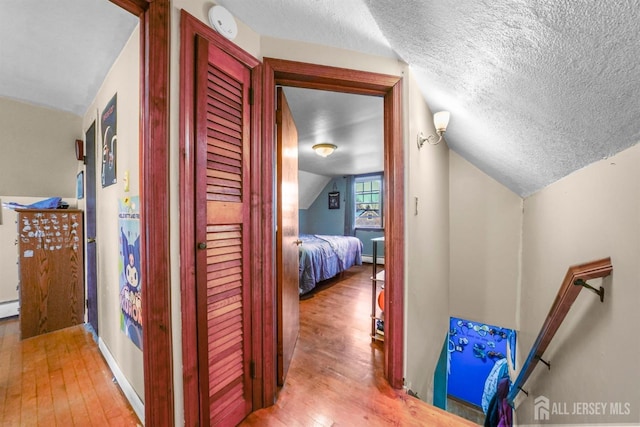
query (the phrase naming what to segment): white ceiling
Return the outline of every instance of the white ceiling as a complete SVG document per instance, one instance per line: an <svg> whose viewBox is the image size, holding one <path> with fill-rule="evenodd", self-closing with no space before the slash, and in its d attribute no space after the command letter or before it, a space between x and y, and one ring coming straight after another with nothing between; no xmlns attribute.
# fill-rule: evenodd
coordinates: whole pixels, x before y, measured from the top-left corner
<svg viewBox="0 0 640 427"><path fill-rule="evenodd" d="M520 195L526 196L578 169L636 144L640 139L640 41L640 0L626 0L621 2L556 0L529 2L521 0L342 0L273 0L251 1L219 0L233 14L263 35L312 42L386 56L398 56L411 65L432 111L449 110L453 115L445 138L450 147L482 170Z"/></svg>
<svg viewBox="0 0 640 427"><path fill-rule="evenodd" d="M104 79L138 22L138 18L106 0L55 0L51 1L31 0L0 0L0 96L72 113L83 116L96 95Z"/></svg>
<svg viewBox="0 0 640 427"><path fill-rule="evenodd" d="M406 0L401 2L388 0L277 0L218 1L261 35L305 41L401 59L411 65L432 111L447 109L453 114L445 139L451 148L521 196L526 196L578 169L636 144L640 139L640 42L640 0L613 2L550 0L532 3L521 0ZM0 95L81 114L85 112L106 72L138 21L106 0L57 0L53 3L30 0L1 0L0 7ZM302 121L294 109L294 116L308 142L317 137ZM336 161L347 145L337 144Z"/></svg>
<svg viewBox="0 0 640 427"><path fill-rule="evenodd" d="M298 153L299 169L311 173L327 176L356 175L383 171L383 99L378 97L287 87L284 90L298 133ZM312 150L312 146L319 143L331 143L338 147L331 155L325 158L319 156Z"/></svg>

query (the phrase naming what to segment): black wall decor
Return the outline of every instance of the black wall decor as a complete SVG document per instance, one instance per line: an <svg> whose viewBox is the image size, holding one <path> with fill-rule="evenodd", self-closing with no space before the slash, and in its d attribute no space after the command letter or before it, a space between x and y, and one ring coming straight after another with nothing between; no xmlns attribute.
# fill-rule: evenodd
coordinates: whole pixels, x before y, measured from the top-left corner
<svg viewBox="0 0 640 427"><path fill-rule="evenodd" d="M340 192L335 191L333 192L328 193L328 208L331 209L340 209Z"/></svg>

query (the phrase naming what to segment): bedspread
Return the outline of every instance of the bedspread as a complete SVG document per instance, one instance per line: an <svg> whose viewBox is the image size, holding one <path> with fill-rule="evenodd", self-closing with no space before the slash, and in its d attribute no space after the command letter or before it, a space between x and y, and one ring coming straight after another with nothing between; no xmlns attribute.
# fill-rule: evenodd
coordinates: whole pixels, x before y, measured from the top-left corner
<svg viewBox="0 0 640 427"><path fill-rule="evenodd" d="M362 265L362 243L357 237L347 236L312 235L302 234L299 239L303 242L299 249L299 294L303 294L312 290L318 282L331 278L354 265Z"/></svg>

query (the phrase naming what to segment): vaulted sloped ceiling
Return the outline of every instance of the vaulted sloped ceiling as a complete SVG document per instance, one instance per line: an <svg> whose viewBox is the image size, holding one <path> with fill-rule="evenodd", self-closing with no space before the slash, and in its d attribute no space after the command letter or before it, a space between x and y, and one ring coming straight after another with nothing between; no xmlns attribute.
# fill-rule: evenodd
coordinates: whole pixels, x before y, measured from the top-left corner
<svg viewBox="0 0 640 427"><path fill-rule="evenodd" d="M521 196L527 196L574 171L635 144L640 140L640 0L605 1L585 0L548 0L537 2L509 0L219 0L221 5L262 35L321 44L403 60L410 65L432 111L448 110L453 114L445 138L450 148ZM106 0L57 0L53 3L34 0L1 0L0 13L0 95L83 115L107 72L138 20Z"/></svg>
<svg viewBox="0 0 640 427"><path fill-rule="evenodd" d="M138 18L125 11L107 0L57 0L53 1L29 0L0 0L0 96L41 106L73 113L79 116L84 114L97 93L105 77L138 23Z"/></svg>
<svg viewBox="0 0 640 427"><path fill-rule="evenodd" d="M246 1L220 0L233 14L263 35L311 42L392 57L396 55L410 65L417 76L427 102L433 111L448 110L453 114L445 137L449 147L519 195L527 196L570 173L600 159L608 157L640 141L640 42L640 0L629 0L618 2L555 0L536 2L505 0L456 1L392 0L276 0Z"/></svg>

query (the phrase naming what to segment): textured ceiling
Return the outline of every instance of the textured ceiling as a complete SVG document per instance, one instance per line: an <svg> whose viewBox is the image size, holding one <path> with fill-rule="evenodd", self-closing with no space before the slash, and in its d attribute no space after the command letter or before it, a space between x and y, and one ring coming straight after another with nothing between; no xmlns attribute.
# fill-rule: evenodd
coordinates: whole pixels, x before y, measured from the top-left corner
<svg viewBox="0 0 640 427"><path fill-rule="evenodd" d="M327 176L354 175L383 171L383 99L378 97L287 87L285 92L298 132L299 146L298 144L299 170ZM325 158L319 156L312 150L312 146L319 143L331 143L338 147L333 154Z"/></svg>
<svg viewBox="0 0 640 427"><path fill-rule="evenodd" d="M507 0L445 1L425 0L345 0L275 0L245 1L221 0L222 4L236 16L263 35L311 42L393 57L389 47L414 70L427 102L433 111L448 110L453 114L445 139L450 147L485 172L521 196L526 196L580 168L636 144L640 139L640 41L640 0L629 0L618 2L555 0L535 2Z"/></svg>
<svg viewBox="0 0 640 427"><path fill-rule="evenodd" d="M107 73L137 24L139 19L106 0L58 0L44 2L40 0L0 0L0 96L73 113L83 115L94 98Z"/></svg>
<svg viewBox="0 0 640 427"><path fill-rule="evenodd" d="M394 52L380 30L376 21L364 1L358 0L251 0L247 1L229 0L215 1L229 10L235 17L248 24L252 29L260 34L278 38L333 46L376 55L396 57Z"/></svg>
<svg viewBox="0 0 640 427"><path fill-rule="evenodd" d="M401 0L219 0L231 13L262 35L327 45L404 60L411 66L432 111L449 110L453 115L445 138L449 147L519 195L526 196L576 170L640 142L640 0L609 2L589 0L550 0L535 2L520 0ZM33 0L0 0L0 95L83 115L118 53L138 21L106 0L57 0L53 3Z"/></svg>

